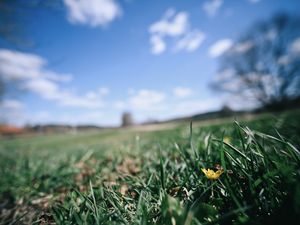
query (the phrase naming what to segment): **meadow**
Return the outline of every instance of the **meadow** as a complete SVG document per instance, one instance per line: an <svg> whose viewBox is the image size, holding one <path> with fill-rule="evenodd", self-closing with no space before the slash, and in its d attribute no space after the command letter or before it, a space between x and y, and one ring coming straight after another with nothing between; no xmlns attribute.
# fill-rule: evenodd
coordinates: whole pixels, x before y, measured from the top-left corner
<svg viewBox="0 0 300 225"><path fill-rule="evenodd" d="M201 122L173 124L169 126L160 125L153 129L133 128L106 129L98 131L70 134L53 134L0 140L0 224L177 224L295 224L300 215L300 110L281 113L260 115L248 120L239 119L235 121L231 119L221 120L213 123ZM210 174L204 173L201 169L210 169L214 171Z"/></svg>

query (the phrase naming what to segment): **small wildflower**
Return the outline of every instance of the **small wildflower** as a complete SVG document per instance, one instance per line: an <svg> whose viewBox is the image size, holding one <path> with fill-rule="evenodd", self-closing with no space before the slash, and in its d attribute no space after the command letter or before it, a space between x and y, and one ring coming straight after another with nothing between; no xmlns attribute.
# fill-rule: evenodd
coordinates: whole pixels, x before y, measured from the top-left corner
<svg viewBox="0 0 300 225"><path fill-rule="evenodd" d="M201 169L202 171L208 179L213 180L215 180L219 178L220 176L224 171L221 169L217 170L216 172L210 169L207 169L203 168Z"/></svg>
<svg viewBox="0 0 300 225"><path fill-rule="evenodd" d="M223 142L227 144L230 144L231 142L231 138L227 136L226 135L223 139Z"/></svg>

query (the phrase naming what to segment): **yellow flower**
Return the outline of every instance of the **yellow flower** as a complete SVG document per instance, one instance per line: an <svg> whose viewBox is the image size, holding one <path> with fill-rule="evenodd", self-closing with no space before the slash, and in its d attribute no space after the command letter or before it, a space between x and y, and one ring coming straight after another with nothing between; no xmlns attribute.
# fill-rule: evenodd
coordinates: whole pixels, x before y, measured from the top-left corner
<svg viewBox="0 0 300 225"><path fill-rule="evenodd" d="M208 179L213 180L215 180L219 178L220 176L224 171L221 169L217 170L216 172L210 169L207 169L203 168L201 169L202 171Z"/></svg>
<svg viewBox="0 0 300 225"><path fill-rule="evenodd" d="M231 142L231 138L227 136L225 136L223 140L224 143L230 144Z"/></svg>

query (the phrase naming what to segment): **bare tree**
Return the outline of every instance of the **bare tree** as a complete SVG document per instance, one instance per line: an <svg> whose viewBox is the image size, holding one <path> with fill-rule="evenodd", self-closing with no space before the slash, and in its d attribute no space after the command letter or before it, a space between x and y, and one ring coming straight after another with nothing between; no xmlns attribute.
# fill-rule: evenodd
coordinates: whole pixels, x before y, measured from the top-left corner
<svg viewBox="0 0 300 225"><path fill-rule="evenodd" d="M224 91L247 98L251 98L257 101L261 106L272 109L275 109L279 107L286 106L291 102L300 97L300 18L295 17L284 14L277 14L268 21L260 22L256 24L229 49L221 58L221 63L219 71L214 80L212 87L216 90Z"/></svg>

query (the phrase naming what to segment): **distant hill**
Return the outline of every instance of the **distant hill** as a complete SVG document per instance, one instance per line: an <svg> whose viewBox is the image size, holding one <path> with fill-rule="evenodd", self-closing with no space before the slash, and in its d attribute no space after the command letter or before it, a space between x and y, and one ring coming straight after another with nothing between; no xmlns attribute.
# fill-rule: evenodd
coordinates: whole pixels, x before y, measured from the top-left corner
<svg viewBox="0 0 300 225"><path fill-rule="evenodd" d="M149 121L141 124L144 124L142 125L157 124L173 122L178 122L193 121L197 121L213 119L230 117L237 116L239 116L251 113L255 113L255 111L235 111L230 108L226 106L225 106L220 110L203 113L196 114L189 116L182 117L170 119L169 120L157 121Z"/></svg>
<svg viewBox="0 0 300 225"><path fill-rule="evenodd" d="M110 127L105 127L94 125L79 125L75 126L62 124L44 124L46 125L41 125L27 126L26 129L27 132L47 133L59 133L72 132L92 130L96 130L108 128L112 128Z"/></svg>

